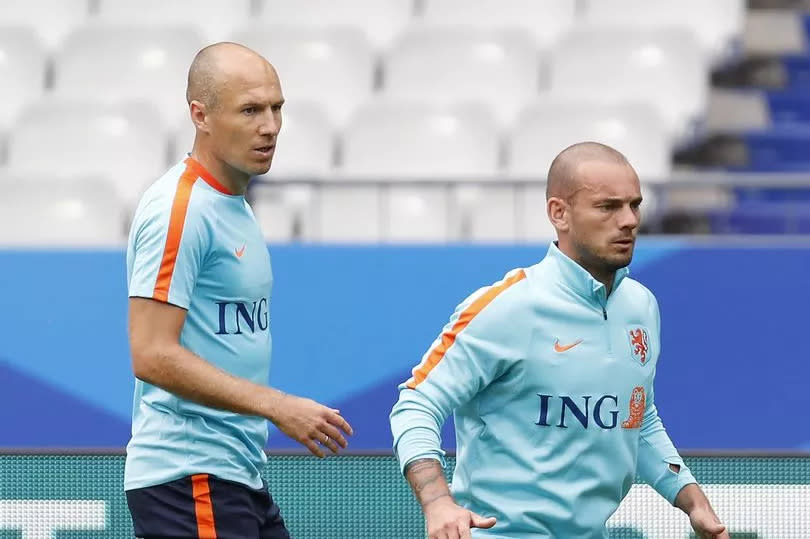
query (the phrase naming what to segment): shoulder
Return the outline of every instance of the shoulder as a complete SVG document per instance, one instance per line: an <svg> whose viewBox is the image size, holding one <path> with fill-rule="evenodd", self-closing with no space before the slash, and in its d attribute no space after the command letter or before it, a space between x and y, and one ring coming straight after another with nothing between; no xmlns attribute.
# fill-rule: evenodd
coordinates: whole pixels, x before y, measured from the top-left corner
<svg viewBox="0 0 810 539"><path fill-rule="evenodd" d="M194 174L187 174L184 163L179 163L168 171L144 192L133 217L132 226L132 236L151 230L156 232L170 228L184 230L193 228L199 231L211 229L216 222L216 212L212 209L211 197L207 190L198 188L199 179Z"/></svg>
<svg viewBox="0 0 810 539"><path fill-rule="evenodd" d="M627 276L621 284L622 291L634 305L647 310L652 314L657 315L659 309L657 299L651 290L638 281Z"/></svg>
<svg viewBox="0 0 810 539"><path fill-rule="evenodd" d="M482 287L470 295L457 307L456 312L460 319L466 319L470 326L486 326L495 323L501 324L509 320L514 320L529 308L529 296L527 286L526 271L522 268L518 268L509 272L501 279L487 286Z"/></svg>

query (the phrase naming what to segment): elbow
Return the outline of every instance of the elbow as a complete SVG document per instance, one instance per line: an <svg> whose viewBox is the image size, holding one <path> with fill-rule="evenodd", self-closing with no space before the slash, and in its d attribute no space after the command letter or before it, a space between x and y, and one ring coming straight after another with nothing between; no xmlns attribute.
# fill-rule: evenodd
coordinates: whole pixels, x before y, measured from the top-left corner
<svg viewBox="0 0 810 539"><path fill-rule="evenodd" d="M133 345L131 348L131 356L132 368L134 376L139 379L149 383L154 383L156 378L156 366L159 362L158 352L153 347L143 346L137 346Z"/></svg>

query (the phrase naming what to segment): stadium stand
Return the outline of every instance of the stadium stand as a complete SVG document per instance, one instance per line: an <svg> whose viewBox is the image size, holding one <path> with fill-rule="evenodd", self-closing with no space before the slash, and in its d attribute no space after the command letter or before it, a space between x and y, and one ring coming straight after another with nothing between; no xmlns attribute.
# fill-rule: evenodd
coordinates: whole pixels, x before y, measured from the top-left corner
<svg viewBox="0 0 810 539"><path fill-rule="evenodd" d="M806 199L795 176L810 169L807 152L810 100L805 96L810 76L807 36L810 23L802 2L773 0L662 1L618 0L500 0L348 0L339 4L325 1L238 0L225 7L212 0L138 3L109 0L32 0L3 4L0 17L0 174L7 177L100 178L113 185L127 215L145 183L191 149L193 132L183 100L186 68L194 52L209 41L233 38L259 50L278 66L286 96L285 126L274 167L250 193L269 239L282 241L524 241L553 234L537 210L551 154L575 140L590 138L613 144L628 155L648 185L648 232L802 232L806 208L784 204ZM77 101L90 112L90 122L65 103ZM52 150L47 161L37 151L44 143ZM732 173L728 176L698 174L705 170Z"/></svg>
<svg viewBox="0 0 810 539"><path fill-rule="evenodd" d="M33 30L25 27L3 26L0 29L0 80L4 81L0 87L0 129L8 128L10 124L25 105L43 94L45 89L46 71L46 57L44 49Z"/></svg>
<svg viewBox="0 0 810 539"><path fill-rule="evenodd" d="M147 185L163 173L166 156L165 136L166 130L157 111L146 103L130 103L114 106L94 101L64 100L55 98L30 105L20 116L8 142L8 170L10 174L22 179L19 183L34 183L37 177L46 177L55 180L74 181L87 176L105 179L118 194L121 200L133 205ZM36 206L38 199L32 198L29 205Z"/></svg>
<svg viewBox="0 0 810 539"><path fill-rule="evenodd" d="M392 98L417 100L439 104L478 103L488 108L503 125L511 125L520 106L537 95L541 84L541 60L530 33L519 30L500 31L452 26L418 27L409 31L396 40L385 60L383 94Z"/></svg>
<svg viewBox="0 0 810 539"><path fill-rule="evenodd" d="M532 0L426 0L417 20L434 25L448 25L485 30L503 30L520 29L530 33L538 46L543 50L551 46L572 27L576 20L577 0L546 0L539 2Z"/></svg>
<svg viewBox="0 0 810 539"><path fill-rule="evenodd" d="M185 99L185 89L189 60L205 42L195 28L183 26L149 26L112 23L108 25L94 25L77 29L68 36L55 56L54 75L54 95L72 98L85 98L100 102L114 104L133 99L148 101L157 107L165 124L173 127L181 125L186 128L188 120Z"/></svg>
<svg viewBox="0 0 810 539"><path fill-rule="evenodd" d="M277 25L300 26L309 26L317 28L340 26L354 27L363 31L376 48L383 49L412 22L415 11L415 0L343 0L339 2L328 0L302 0L291 2L284 0L260 0L257 18L259 22Z"/></svg>
<svg viewBox="0 0 810 539"><path fill-rule="evenodd" d="M59 46L67 34L90 19L90 0L27 0L23 2L4 2L0 8L0 26L19 26L29 28L35 32L40 40L48 49L53 50Z"/></svg>
<svg viewBox="0 0 810 539"><path fill-rule="evenodd" d="M102 180L90 178L75 178L71 181L56 181L48 175L37 178L0 175L0 185L4 185L4 196L0 197L0 213L5 223L14 223L14 226L0 226L0 244L15 247L62 247L66 245L81 247L103 247L119 245L126 228L125 216L122 205L114 186Z"/></svg>
<svg viewBox="0 0 810 539"><path fill-rule="evenodd" d="M98 18L103 22L120 26L126 24L153 27L161 27L192 26L204 36L207 41L218 41L230 39L237 28L242 27L248 24L252 9L251 0L231 0L224 2L217 0L146 0L134 2L115 0L98 0ZM188 59L184 58L186 64Z"/></svg>
<svg viewBox="0 0 810 539"><path fill-rule="evenodd" d="M278 26L274 27L256 27L240 30L236 35L236 41L251 47L272 60L279 73L286 99L291 102L311 101L320 105L335 125L342 125L358 106L370 98L374 89L375 59L371 46L361 30L342 27L326 27Z"/></svg>

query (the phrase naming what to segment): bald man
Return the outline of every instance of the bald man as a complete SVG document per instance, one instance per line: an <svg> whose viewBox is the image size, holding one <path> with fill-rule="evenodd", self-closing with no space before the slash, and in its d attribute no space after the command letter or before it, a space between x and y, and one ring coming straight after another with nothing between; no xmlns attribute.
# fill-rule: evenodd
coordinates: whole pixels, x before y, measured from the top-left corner
<svg viewBox="0 0 810 539"><path fill-rule="evenodd" d="M653 382L660 351L660 321L657 300L647 288L627 276L640 220L641 195L638 175L620 152L598 143L580 143L563 150L552 163L548 178L546 211L559 236L540 263L511 271L501 280L474 293L460 304L409 379L400 386L400 396L389 417L400 466L423 509L430 539L484 538L607 538L606 522L628 492L637 473L671 503L687 513L698 536L728 539L728 535L667 435L654 404ZM451 490L444 479L440 432L448 414L455 413L457 456Z"/></svg>
<svg viewBox="0 0 810 539"><path fill-rule="evenodd" d="M244 195L251 177L269 171L282 122L281 111L284 100L276 71L265 59L249 49L233 43L219 43L199 51L189 70L187 98L196 136L191 154L148 188L136 211L128 243L129 335L133 370L136 378L131 439L126 449L125 488L136 537L247 539L290 537L263 478L268 420L319 457L346 447L351 428L337 410L268 387L271 345L269 312L272 282L270 258L261 232Z"/></svg>

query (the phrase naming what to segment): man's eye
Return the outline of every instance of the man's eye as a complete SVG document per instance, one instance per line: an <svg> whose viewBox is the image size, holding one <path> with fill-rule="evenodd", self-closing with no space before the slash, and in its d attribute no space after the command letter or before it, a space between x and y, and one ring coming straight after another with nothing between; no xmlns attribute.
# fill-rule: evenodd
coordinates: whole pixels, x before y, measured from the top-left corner
<svg viewBox="0 0 810 539"><path fill-rule="evenodd" d="M242 110L242 111L244 114L251 115L255 113L255 107L247 107Z"/></svg>

